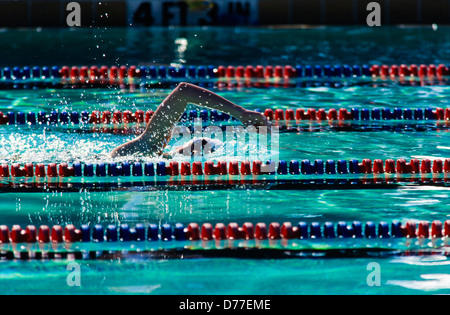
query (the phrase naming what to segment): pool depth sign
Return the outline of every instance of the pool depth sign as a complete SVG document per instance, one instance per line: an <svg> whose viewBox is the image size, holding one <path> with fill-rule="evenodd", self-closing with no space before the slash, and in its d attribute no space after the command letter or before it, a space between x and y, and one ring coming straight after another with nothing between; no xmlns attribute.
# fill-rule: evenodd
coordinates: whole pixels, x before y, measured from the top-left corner
<svg viewBox="0 0 450 315"><path fill-rule="evenodd" d="M67 25L71 27L76 26L90 26L89 20L95 25L106 18L112 20L108 21L115 24L126 21L126 26L183 26L192 25L196 26L217 25L249 25L257 23L257 8L258 0L233 1L229 0L194 0L172 1L155 0L151 1L134 0L130 0L125 3L121 1L113 1L92 3L92 7L82 7L80 0L68 3L66 7L67 14L66 21ZM93 17L98 14L97 19L93 18L84 19L88 25L81 25L82 14L86 14ZM104 13L99 15L99 11Z"/></svg>
<svg viewBox="0 0 450 315"><path fill-rule="evenodd" d="M46 0L0 0L0 27L77 27L140 26L166 26L241 25L355 25L376 26L392 24L447 24L450 20L449 0L435 1L413 0L365 1L345 0L158 0L78 0L74 1Z"/></svg>
<svg viewBox="0 0 450 315"><path fill-rule="evenodd" d="M241 24L248 25L257 23L257 0L233 1L228 0L202 1L195 0L173 1L163 1L135 1L129 2L128 11L128 18L132 25L143 25L147 26L158 25L166 26L173 25L183 26L188 25L212 25Z"/></svg>

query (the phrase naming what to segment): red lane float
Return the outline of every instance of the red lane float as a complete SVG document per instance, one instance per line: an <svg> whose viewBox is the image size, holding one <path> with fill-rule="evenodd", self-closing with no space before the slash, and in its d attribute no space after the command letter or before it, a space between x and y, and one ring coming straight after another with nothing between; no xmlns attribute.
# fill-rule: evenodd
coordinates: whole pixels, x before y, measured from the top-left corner
<svg viewBox="0 0 450 315"><path fill-rule="evenodd" d="M200 240L200 232L199 225L196 223L190 223L188 226L186 233L186 239L188 239L192 241L199 240Z"/></svg>
<svg viewBox="0 0 450 315"><path fill-rule="evenodd" d="M227 237L226 231L226 227L225 224L221 223L217 223L215 226L214 233L214 238L217 240L225 240Z"/></svg>
<svg viewBox="0 0 450 315"><path fill-rule="evenodd" d="M50 241L50 230L48 226L44 225L40 226L38 234L38 241L41 243L49 243Z"/></svg>
<svg viewBox="0 0 450 315"><path fill-rule="evenodd" d="M24 241L28 243L35 243L37 240L37 232L36 227L32 225L28 225L25 231L25 234Z"/></svg>
<svg viewBox="0 0 450 315"><path fill-rule="evenodd" d="M390 65L392 66L384 65L373 65L370 67L371 73L373 77L386 77L391 76L392 78L412 76L410 77L423 77L427 76L430 77L441 76L446 76L450 75L450 69L443 64L440 64L437 66L433 64L428 65L422 64L418 66L412 63L410 66L403 64L399 65Z"/></svg>
<svg viewBox="0 0 450 315"><path fill-rule="evenodd" d="M213 239L213 229L212 224L208 223L204 223L202 226L201 231L201 239L204 241L208 241Z"/></svg>

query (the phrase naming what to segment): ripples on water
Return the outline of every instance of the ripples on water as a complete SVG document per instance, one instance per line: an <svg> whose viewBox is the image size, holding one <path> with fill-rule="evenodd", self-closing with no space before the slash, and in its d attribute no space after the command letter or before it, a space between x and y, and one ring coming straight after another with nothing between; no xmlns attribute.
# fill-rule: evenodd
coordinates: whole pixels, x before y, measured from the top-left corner
<svg viewBox="0 0 450 315"><path fill-rule="evenodd" d="M385 107L419 108L430 107L450 107L450 88L441 86L411 87L393 86L381 90L368 87L354 87L346 89L284 89L216 91L225 97L249 109L280 108L294 108ZM326 133L280 134L280 159L329 158L368 158L361 155L376 151L378 158L425 157L443 158L448 157L448 143L449 136L447 132L434 132L420 133L414 132L394 133L390 132L358 133ZM44 129L38 126L34 128L3 127L0 132L0 159L6 161L16 161L51 162L80 160L85 161L108 160L108 153L116 146L133 138L134 136L88 133L66 133L64 127ZM34 98L26 98L27 91L0 91L0 111L20 110L25 112L43 110L48 112L55 109L71 111L94 110L119 110L156 109L169 90L150 90L144 93L139 92L135 93L115 91L102 91L88 90L80 92L67 90L53 91L38 90L33 92ZM419 95L427 95L422 100Z"/></svg>

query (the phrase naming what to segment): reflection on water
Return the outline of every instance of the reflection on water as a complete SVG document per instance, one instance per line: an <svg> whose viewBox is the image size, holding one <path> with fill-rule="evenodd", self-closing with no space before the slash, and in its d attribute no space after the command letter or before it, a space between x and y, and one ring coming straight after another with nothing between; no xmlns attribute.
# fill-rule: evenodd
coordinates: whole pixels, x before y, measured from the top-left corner
<svg viewBox="0 0 450 315"><path fill-rule="evenodd" d="M386 221L414 219L412 220L446 220L449 201L449 190L438 191L434 190L405 190L387 191L383 190L307 191L263 191L229 190L231 191L186 191L112 192L48 193L3 194L0 209L3 215L1 224L62 224L73 223L78 225L86 223L149 223L156 223L225 222L280 222L289 221L295 223L299 221L313 222L337 221ZM435 203L426 203L421 200L435 200Z"/></svg>
<svg viewBox="0 0 450 315"><path fill-rule="evenodd" d="M392 260L391 263L404 266L406 265L423 269L424 274L420 274L419 279L412 280L411 278L403 280L396 280L399 278L397 277L386 282L387 285L402 287L408 289L423 291L430 291L432 292L442 290L450 290L450 274L446 273L428 273L430 269L444 268L450 264L448 257L438 256L427 256L425 257L400 257Z"/></svg>
<svg viewBox="0 0 450 315"><path fill-rule="evenodd" d="M450 290L450 274L424 274L420 276L423 280L390 280L386 283L390 285L400 286L409 289L424 291Z"/></svg>
<svg viewBox="0 0 450 315"><path fill-rule="evenodd" d="M450 265L450 261L447 257L443 256L435 255L437 256L431 256L403 257L399 257L392 260L391 263L401 264L405 264L415 266L443 266Z"/></svg>

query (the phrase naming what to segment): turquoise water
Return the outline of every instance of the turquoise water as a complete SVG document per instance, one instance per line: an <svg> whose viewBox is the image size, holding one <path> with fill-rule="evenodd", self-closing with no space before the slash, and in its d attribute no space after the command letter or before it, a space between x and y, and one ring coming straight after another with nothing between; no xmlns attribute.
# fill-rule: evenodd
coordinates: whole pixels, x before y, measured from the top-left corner
<svg viewBox="0 0 450 315"><path fill-rule="evenodd" d="M146 260L137 258L81 261L81 287L69 287L66 282L68 261L0 261L0 293L62 294L310 294L450 294L449 259L441 256L412 257L324 259L257 259L207 258ZM215 191L123 191L67 193L44 192L38 193L3 193L0 205L0 223L8 225L74 224L169 223L212 222L308 222L345 221L440 220L449 219L450 189L421 187L414 189L379 190L313 190L291 191L237 190ZM376 62L399 63L413 63L449 62L449 44L448 29L441 27L437 33L428 28L394 29L379 31L347 28L304 30L233 29L234 39L220 50L199 48L211 44L215 36L227 36L228 29L195 29L167 31L95 30L69 33L53 30L29 31L5 31L0 37L9 38L22 34L15 42L17 55L8 57L8 65L34 65L51 51L60 52L62 45L81 43L92 48L86 56L75 56L69 48L68 56L57 55L56 59L41 60L42 64L89 64L101 62L107 64L149 61L148 50L152 51L158 63L179 63L182 58L189 64L248 63L301 63L305 60L317 63L367 63ZM279 149L280 159L329 159L450 158L450 133L439 131L417 132L325 132L281 133ZM450 107L450 86L403 86L393 83L383 87L357 86L344 88L238 89L213 91L247 108L299 108ZM107 154L118 144L131 139L132 135L122 135L68 132L63 128L0 126L0 162L57 162L78 160L95 162L108 160ZM164 89L130 91L100 89L96 90L16 90L0 91L0 111L74 110L155 109L170 90ZM379 263L381 268L381 287L367 286L368 265L371 261ZM132 52L120 49L138 47L142 32L160 40L165 34L170 38L159 47L150 39ZM184 56L177 55L172 39L182 36L188 38L189 44ZM93 49L100 39L109 49L104 60ZM37 47L35 56L22 56L19 47ZM54 36L56 31L55 44L37 45L37 40ZM248 51L238 55L239 46L248 44ZM375 51L360 44L363 38ZM277 38L281 38L282 45L274 45Z"/></svg>
<svg viewBox="0 0 450 315"><path fill-rule="evenodd" d="M158 294L252 294L401 294L448 293L448 262L431 257L426 260L413 258L409 258L379 261L382 273L382 287L369 287L366 283L367 274L366 265L374 260L361 259L347 260L269 260L203 259L176 261L172 260L123 262L81 262L81 287L67 287L65 283L67 275L66 262L20 262L16 263L8 262L2 263L2 287L9 293L42 294ZM45 273L45 285L37 290L36 283L42 281Z"/></svg>
<svg viewBox="0 0 450 315"><path fill-rule="evenodd" d="M81 261L82 288L75 288L65 285L67 261L41 261L3 262L1 270L3 292L20 293L113 293L194 294L295 294L309 293L392 294L449 293L450 287L446 273L448 261L439 256L374 259L333 259L263 260L220 258L150 261ZM1 207L1 224L40 225L98 223L104 224L169 223L212 222L299 222L353 221L434 220L444 220L448 218L450 190L446 189L422 189L387 190L223 191L96 192L68 193L3 193ZM449 156L449 132L341 132L285 133L280 135L280 159L337 159L437 157L444 158ZM393 87L380 94L378 89L367 87L345 89L309 89L267 90L219 91L220 94L248 108L280 107L285 108L310 107L329 108L338 104L371 107L371 99L382 105L395 107L391 100L401 93L405 106L416 107L430 106L432 97L442 107L447 107L450 91L447 87ZM61 162L69 160L104 161L112 148L133 137L125 135L69 133L63 128L41 128L3 126L0 132L2 160L6 162L19 161ZM1 92L0 110L4 112L9 109L33 110L38 103L43 110L56 108L69 110L142 109L155 108L168 91L162 90L135 93L111 91L79 91L38 91L33 91L33 98L25 91ZM373 261L379 262L382 269L382 287L370 287L366 285L367 264ZM250 279L245 286L236 287L234 282L243 277ZM42 288L41 282L45 277L46 285ZM422 102L419 95L427 95ZM14 107L7 106L14 102Z"/></svg>

